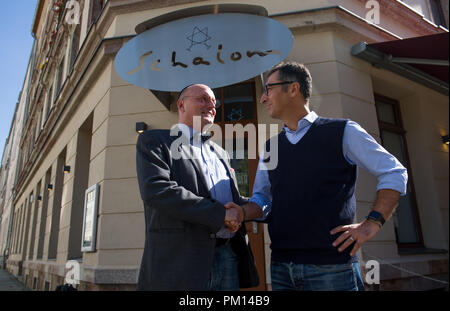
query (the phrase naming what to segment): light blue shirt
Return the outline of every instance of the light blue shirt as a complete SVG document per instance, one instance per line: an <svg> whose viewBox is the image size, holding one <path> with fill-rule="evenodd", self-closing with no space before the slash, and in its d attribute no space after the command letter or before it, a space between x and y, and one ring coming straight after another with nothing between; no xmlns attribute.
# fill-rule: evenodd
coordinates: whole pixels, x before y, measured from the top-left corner
<svg viewBox="0 0 450 311"><path fill-rule="evenodd" d="M199 132L189 127L191 145L195 156L201 163L202 171L208 185L207 185L212 197L224 205L229 202L233 202L230 180L227 170L217 154L215 153L214 149L211 145L210 141L202 142L199 136ZM230 232L223 226L216 235L217 237L224 238L230 238L234 236L234 234Z"/></svg>
<svg viewBox="0 0 450 311"><path fill-rule="evenodd" d="M398 191L402 195L406 195L407 175L407 170L394 156L389 153L379 144L358 124L352 121L348 121L345 127L343 137L343 154L346 160L351 164L363 168L378 178L378 182L377 191L381 189L390 189ZM264 169L265 165L261 157L255 179L253 190L253 195L250 201L256 203L262 208L264 216L263 219L270 213L272 201L271 186L267 169ZM286 137L291 144L295 144L299 142L307 132L318 117L316 113L312 111L298 122L298 126L296 131L291 130L284 125L283 129L286 133ZM356 208L356 199L354 194L350 200L353 208Z"/></svg>

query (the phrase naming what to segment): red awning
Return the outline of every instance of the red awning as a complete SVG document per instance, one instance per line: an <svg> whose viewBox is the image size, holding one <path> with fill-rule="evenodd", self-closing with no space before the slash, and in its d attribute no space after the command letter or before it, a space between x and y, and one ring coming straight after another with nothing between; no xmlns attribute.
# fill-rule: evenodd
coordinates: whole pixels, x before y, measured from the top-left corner
<svg viewBox="0 0 450 311"><path fill-rule="evenodd" d="M447 95L449 94L449 34L448 32L426 36L369 44L361 42L352 47L351 54L369 62L376 67L385 69L396 73L409 79Z"/></svg>
<svg viewBox="0 0 450 311"><path fill-rule="evenodd" d="M395 58L409 58L418 59L441 60L449 61L449 33L444 33L431 35L406 39L383 42L368 45L388 55L391 55ZM447 83L449 82L449 67L445 66L408 63L412 66Z"/></svg>

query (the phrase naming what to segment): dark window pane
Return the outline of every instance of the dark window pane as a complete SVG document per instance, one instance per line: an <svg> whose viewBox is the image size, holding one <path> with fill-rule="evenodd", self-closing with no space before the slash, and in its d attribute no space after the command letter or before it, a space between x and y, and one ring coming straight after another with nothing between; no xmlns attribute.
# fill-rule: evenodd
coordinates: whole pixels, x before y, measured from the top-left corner
<svg viewBox="0 0 450 311"><path fill-rule="evenodd" d="M241 139L233 139L233 154L230 155L230 162L231 166L235 171L237 181L239 190L241 196L250 197L249 178L248 155L247 144L246 140L242 141L242 137Z"/></svg>
<svg viewBox="0 0 450 311"><path fill-rule="evenodd" d="M397 124L395 116L394 108L391 104L383 103L385 102L376 101L376 105L377 115L379 121L393 124Z"/></svg>
<svg viewBox="0 0 450 311"><path fill-rule="evenodd" d="M395 211L393 215L394 225L397 237L397 243L420 243L418 232L415 223L415 218L412 204L411 199L411 194L409 190L405 196L400 197L398 206Z"/></svg>
<svg viewBox="0 0 450 311"><path fill-rule="evenodd" d="M406 160L404 144L402 135L384 130L382 130L381 133L381 137L383 142L383 146L406 167L408 164Z"/></svg>
<svg viewBox="0 0 450 311"><path fill-rule="evenodd" d="M46 106L47 104L46 118L48 118L48 116L49 116L52 104L52 98L53 90L53 86L51 86L48 93L47 98L47 102Z"/></svg>
<svg viewBox="0 0 450 311"><path fill-rule="evenodd" d="M58 68L57 78L56 89L56 95L55 99L56 99L60 92L63 80L64 61L64 58L63 58L60 63L59 67Z"/></svg>
<svg viewBox="0 0 450 311"><path fill-rule="evenodd" d="M103 7L106 2L105 0L93 0L91 4L92 5L91 10L91 15L89 25L89 27L95 22L100 15L102 11Z"/></svg>
<svg viewBox="0 0 450 311"><path fill-rule="evenodd" d="M214 121L214 123L222 122L222 107L220 107L216 109L216 115Z"/></svg>
<svg viewBox="0 0 450 311"><path fill-rule="evenodd" d="M254 101L252 84L247 83L245 84L240 84L227 87L224 88L224 101L223 105L225 121L235 122L241 120L246 120L254 118Z"/></svg>
<svg viewBox="0 0 450 311"><path fill-rule="evenodd" d="M80 32L80 25L78 25L77 24L76 29L73 35L71 46L70 65L70 69L68 70L72 70L76 57L78 53L79 46Z"/></svg>
<svg viewBox="0 0 450 311"><path fill-rule="evenodd" d="M222 122L222 101L221 92L221 88L217 89L213 89L214 95L215 93L216 103L220 104L219 108L216 108L216 115L214 121L215 123Z"/></svg>
<svg viewBox="0 0 450 311"><path fill-rule="evenodd" d="M399 205L393 215L394 224L397 237L397 242L402 243L420 243L418 229L416 223L416 217L414 211L414 207L411 198L412 194L408 183L407 194L399 198ZM383 142L383 146L393 155L406 167L407 167L404 144L402 135L382 130L381 134Z"/></svg>

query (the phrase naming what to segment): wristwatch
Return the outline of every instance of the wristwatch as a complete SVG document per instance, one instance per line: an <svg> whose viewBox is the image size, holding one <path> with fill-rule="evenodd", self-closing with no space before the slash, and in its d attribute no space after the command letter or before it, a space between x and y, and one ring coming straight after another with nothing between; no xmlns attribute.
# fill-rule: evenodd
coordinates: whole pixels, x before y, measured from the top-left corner
<svg viewBox="0 0 450 311"><path fill-rule="evenodd" d="M381 224L381 226L384 225L385 221L385 220L381 213L380 213L376 211L371 211L367 217L365 217L369 220L375 221Z"/></svg>

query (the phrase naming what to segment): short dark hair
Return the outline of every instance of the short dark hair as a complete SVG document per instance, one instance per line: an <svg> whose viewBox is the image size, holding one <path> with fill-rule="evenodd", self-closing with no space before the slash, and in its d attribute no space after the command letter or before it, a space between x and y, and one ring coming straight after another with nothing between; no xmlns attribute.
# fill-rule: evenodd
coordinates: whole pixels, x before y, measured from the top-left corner
<svg viewBox="0 0 450 311"><path fill-rule="evenodd" d="M292 81L299 82L300 86L300 91L306 102L311 97L312 89L312 79L311 75L309 71L304 64L296 62L282 62L275 66L268 72L267 77L278 71L278 76L280 80L285 81ZM288 85L282 85L283 91L287 91Z"/></svg>

